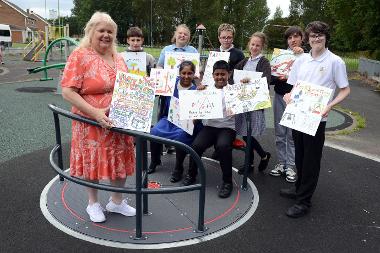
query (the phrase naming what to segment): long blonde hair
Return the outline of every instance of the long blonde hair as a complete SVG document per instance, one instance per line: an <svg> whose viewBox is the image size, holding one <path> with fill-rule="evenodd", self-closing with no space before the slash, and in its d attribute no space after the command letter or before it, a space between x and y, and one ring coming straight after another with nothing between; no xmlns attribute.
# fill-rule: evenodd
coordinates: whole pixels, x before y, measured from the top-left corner
<svg viewBox="0 0 380 253"><path fill-rule="evenodd" d="M116 45L117 25L114 21L110 16L110 15L104 12L100 12L98 11L96 12L95 12L87 23L84 29L85 34L79 45L79 48L87 48L91 47L91 40L95 30L96 26L100 24L101 23L105 23L111 25L114 31L114 38L112 44L112 51L115 55L117 52Z"/></svg>

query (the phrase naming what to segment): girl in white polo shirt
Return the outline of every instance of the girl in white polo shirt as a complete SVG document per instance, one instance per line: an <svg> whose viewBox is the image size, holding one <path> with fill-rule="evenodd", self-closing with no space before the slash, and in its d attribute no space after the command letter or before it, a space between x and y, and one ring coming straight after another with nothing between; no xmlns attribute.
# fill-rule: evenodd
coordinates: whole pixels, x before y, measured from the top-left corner
<svg viewBox="0 0 380 253"><path fill-rule="evenodd" d="M317 133L313 136L294 130L292 131L295 148L295 160L298 178L295 184L295 189L283 189L280 193L281 196L296 199L296 203L286 211L286 215L293 218L302 217L308 212L311 206L311 199L317 185L320 169L323 148L325 137L325 131L327 116L332 107L339 103L348 96L350 92L345 63L341 58L328 50L327 45L330 38L329 27L326 23L315 21L307 25L305 32L306 41L310 44L311 48L310 54L305 54L296 60L289 75L288 82L291 85L295 85L298 80L304 81L333 89L339 88L338 94L335 98L330 100L322 114L323 117L318 128ZM283 96L286 103L290 103L290 92Z"/></svg>

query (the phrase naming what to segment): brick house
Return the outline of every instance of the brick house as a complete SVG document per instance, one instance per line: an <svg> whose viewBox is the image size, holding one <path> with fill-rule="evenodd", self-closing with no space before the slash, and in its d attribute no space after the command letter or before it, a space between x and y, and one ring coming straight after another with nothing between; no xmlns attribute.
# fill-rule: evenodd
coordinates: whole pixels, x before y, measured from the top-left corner
<svg viewBox="0 0 380 253"><path fill-rule="evenodd" d="M29 10L25 11L16 5L8 1L4 0L0 0L0 23L9 25L12 32L12 42L20 43L24 43L28 41L32 38L33 31L45 31L45 26L50 24L46 20L37 14L29 11Z"/></svg>

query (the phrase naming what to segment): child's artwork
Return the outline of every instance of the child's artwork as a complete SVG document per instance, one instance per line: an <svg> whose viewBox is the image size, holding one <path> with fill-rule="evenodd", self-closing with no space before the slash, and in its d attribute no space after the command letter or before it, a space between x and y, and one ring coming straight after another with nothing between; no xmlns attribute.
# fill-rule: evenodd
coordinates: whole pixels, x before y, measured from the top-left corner
<svg viewBox="0 0 380 253"><path fill-rule="evenodd" d="M164 69L152 68L151 70L150 77L155 84L155 95L169 96L173 96L178 71L174 69Z"/></svg>
<svg viewBox="0 0 380 253"><path fill-rule="evenodd" d="M223 118L222 89L212 89L210 90L179 90L180 118L181 120L196 119L206 119Z"/></svg>
<svg viewBox="0 0 380 253"><path fill-rule="evenodd" d="M226 112L228 116L251 111L258 110L271 107L271 103L268 88L267 79L264 77L257 79L251 79L250 83L244 84L240 83L232 85L228 85L223 88L225 98Z"/></svg>
<svg viewBox="0 0 380 253"><path fill-rule="evenodd" d="M194 64L196 68L196 73L194 75L199 76L200 57L200 53L177 52L165 52L165 58L164 69L176 69L178 75L179 71L179 65L184 61L190 61Z"/></svg>
<svg viewBox="0 0 380 253"><path fill-rule="evenodd" d="M329 101L332 95L333 90L329 88L324 87L312 84L302 81L297 81L297 82L292 91L291 96L292 101L286 107L281 119L280 124L282 125L310 135L315 136L315 134L322 118L321 112L322 113Z"/></svg>
<svg viewBox="0 0 380 253"><path fill-rule="evenodd" d="M182 129L186 132L191 135L193 135L194 126L193 121L194 120L180 120L180 114L179 99L173 96L174 97L171 97L169 109L168 114L168 121L172 122L175 125Z"/></svg>
<svg viewBox="0 0 380 253"><path fill-rule="evenodd" d="M296 56L293 51L275 48L273 52L272 58L270 63L271 67L271 75L276 76L283 76L287 77L296 58Z"/></svg>
<svg viewBox="0 0 380 253"><path fill-rule="evenodd" d="M121 55L123 58L128 68L128 73L134 74L142 76L146 76L147 75L146 66L147 66L146 59L146 53L144 52L122 52Z"/></svg>
<svg viewBox="0 0 380 253"><path fill-rule="evenodd" d="M212 73L213 71L213 66L217 61L222 60L229 62L230 53L228 52L222 52L210 51L209 54L206 65L205 70L202 81L202 84L205 85L212 87L214 87L214 81Z"/></svg>
<svg viewBox="0 0 380 253"><path fill-rule="evenodd" d="M155 85L150 79L150 78L119 71L118 70L116 78L109 116L109 117L113 122L116 127L146 132L150 132L152 118L155 94L154 95Z"/></svg>
<svg viewBox="0 0 380 253"><path fill-rule="evenodd" d="M249 79L253 81L253 80L261 78L263 73L261 72L249 71L245 70L241 70L235 69L233 73L233 75L234 83L237 84L241 83L241 80L245 79Z"/></svg>

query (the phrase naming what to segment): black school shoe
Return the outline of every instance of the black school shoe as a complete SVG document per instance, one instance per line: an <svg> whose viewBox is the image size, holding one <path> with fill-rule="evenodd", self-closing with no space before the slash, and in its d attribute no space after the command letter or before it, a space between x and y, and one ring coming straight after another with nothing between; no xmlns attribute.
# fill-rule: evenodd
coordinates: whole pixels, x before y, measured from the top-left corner
<svg viewBox="0 0 380 253"><path fill-rule="evenodd" d="M294 218L299 218L305 216L309 211L309 207L306 206L301 204L296 204L292 206L286 211L286 215L289 217Z"/></svg>
<svg viewBox="0 0 380 253"><path fill-rule="evenodd" d="M233 185L234 184L230 183L223 182L223 183L220 188L219 191L218 196L221 198L228 198L231 194L233 189Z"/></svg>
<svg viewBox="0 0 380 253"><path fill-rule="evenodd" d="M182 178L183 172L183 168L181 169L176 169L172 172L170 180L170 182L175 183L181 180Z"/></svg>
<svg viewBox="0 0 380 253"><path fill-rule="evenodd" d="M267 169L268 164L271 157L271 154L268 152L266 152L266 159L261 159L260 164L259 162L258 170L261 172Z"/></svg>
<svg viewBox="0 0 380 253"><path fill-rule="evenodd" d="M183 185L186 186L194 184L196 180L196 176L192 176L188 174L184 177L186 178L183 180Z"/></svg>
<svg viewBox="0 0 380 253"><path fill-rule="evenodd" d="M147 173L150 174L154 173L156 171L156 167L159 165L161 165L161 161L158 163L154 163L152 162L149 166L147 170Z"/></svg>

